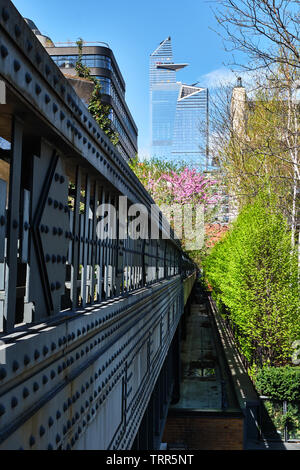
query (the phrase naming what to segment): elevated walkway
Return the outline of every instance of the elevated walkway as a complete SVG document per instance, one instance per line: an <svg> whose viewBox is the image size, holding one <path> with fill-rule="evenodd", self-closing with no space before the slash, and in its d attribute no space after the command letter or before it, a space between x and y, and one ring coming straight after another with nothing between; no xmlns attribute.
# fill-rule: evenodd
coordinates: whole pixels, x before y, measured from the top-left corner
<svg viewBox="0 0 300 470"><path fill-rule="evenodd" d="M164 434L163 441L168 443L168 449L178 449L179 447L198 450L239 450L243 449L243 427L244 417L235 394L218 335L206 295L202 291L200 285L196 285L193 294L193 301L189 311L186 311L182 326L180 399L170 406Z"/></svg>

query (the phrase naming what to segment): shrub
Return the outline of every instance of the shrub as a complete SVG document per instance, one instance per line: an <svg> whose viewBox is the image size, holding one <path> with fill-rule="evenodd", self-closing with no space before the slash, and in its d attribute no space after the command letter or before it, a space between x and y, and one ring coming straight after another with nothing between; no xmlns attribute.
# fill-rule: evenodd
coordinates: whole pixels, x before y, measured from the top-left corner
<svg viewBox="0 0 300 470"><path fill-rule="evenodd" d="M300 400L300 367L294 367L286 366L284 367L264 367L258 370L255 379L255 384L257 389L261 394L277 400L282 400L293 401Z"/></svg>

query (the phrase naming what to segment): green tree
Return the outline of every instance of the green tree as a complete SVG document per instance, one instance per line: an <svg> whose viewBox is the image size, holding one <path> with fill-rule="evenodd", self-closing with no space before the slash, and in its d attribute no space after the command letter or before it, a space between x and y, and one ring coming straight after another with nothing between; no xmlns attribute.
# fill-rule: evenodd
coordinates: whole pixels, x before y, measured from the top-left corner
<svg viewBox="0 0 300 470"><path fill-rule="evenodd" d="M242 352L248 361L260 366L264 364L279 365L289 362L291 358L293 341L300 338L299 295L299 288L297 276L297 257L295 251L291 252L290 237L290 231L285 219L278 210L276 198L265 192L258 195L252 203L245 206L239 215L232 228L220 242L216 244L204 262L206 278L213 289L213 294L223 309L232 326Z"/></svg>
<svg viewBox="0 0 300 470"><path fill-rule="evenodd" d="M249 198L253 197L262 187L271 187L279 196L278 200L291 228L291 245L300 244L300 233L297 229L298 224L300 168L299 155L299 105L296 98L296 90L300 88L299 72L300 60L299 0L216 0L215 17L220 27L218 32L229 46L233 68L241 73L246 72L251 84L252 90L256 90L248 111L249 120L244 138L240 135L235 136L231 128L226 135L227 140L221 153L224 160L229 182L235 187L233 191L241 205ZM227 117L225 122L231 123L231 116ZM300 248L298 265L300 269ZM254 80L254 70L257 74Z"/></svg>

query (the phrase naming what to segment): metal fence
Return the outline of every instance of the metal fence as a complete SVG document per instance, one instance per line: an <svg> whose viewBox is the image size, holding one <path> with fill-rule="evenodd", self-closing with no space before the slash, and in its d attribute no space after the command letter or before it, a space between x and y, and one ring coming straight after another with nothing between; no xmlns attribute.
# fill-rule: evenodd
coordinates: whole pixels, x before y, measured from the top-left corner
<svg viewBox="0 0 300 470"><path fill-rule="evenodd" d="M300 441L300 402L291 402L271 399L262 395L260 398L260 438L271 441Z"/></svg>

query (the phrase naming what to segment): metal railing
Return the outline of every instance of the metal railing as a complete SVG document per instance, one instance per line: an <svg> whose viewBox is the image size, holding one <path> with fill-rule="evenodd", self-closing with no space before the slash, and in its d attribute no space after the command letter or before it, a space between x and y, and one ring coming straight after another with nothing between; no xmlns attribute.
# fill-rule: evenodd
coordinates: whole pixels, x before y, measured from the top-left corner
<svg viewBox="0 0 300 470"><path fill-rule="evenodd" d="M259 424L260 430L259 435L260 439L268 441L295 442L299 442L300 438L300 402L298 401L276 400L266 396L260 396L260 411Z"/></svg>

